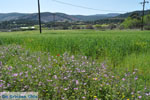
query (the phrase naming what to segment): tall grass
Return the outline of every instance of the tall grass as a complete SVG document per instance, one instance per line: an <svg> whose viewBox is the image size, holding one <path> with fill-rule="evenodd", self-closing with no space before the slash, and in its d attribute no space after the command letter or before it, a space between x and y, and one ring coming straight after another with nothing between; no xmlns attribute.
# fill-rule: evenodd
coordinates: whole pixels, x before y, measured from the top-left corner
<svg viewBox="0 0 150 100"><path fill-rule="evenodd" d="M149 31L142 31L144 32L138 31L104 31L84 30L65 30L67 31L61 30L57 30L59 31L45 31L40 35L38 31L15 32L7 33L0 33L0 44L4 45L11 44L17 44L29 49L32 51L44 51L49 52L53 55L62 54L66 52L70 54L79 55L84 55L88 57L90 59L96 59L101 61L103 60L107 60L114 66L112 67L120 66L124 61L125 59L127 62L127 59L131 61L135 59L131 56L132 54L139 55L145 54L146 55L149 51L150 53L150 36ZM146 64L146 61L142 62ZM131 66L133 65L132 63Z"/></svg>

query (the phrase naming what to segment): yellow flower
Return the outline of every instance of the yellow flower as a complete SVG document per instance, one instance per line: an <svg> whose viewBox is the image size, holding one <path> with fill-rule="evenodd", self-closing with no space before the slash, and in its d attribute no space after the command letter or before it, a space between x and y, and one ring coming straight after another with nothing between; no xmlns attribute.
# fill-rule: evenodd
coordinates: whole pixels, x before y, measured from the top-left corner
<svg viewBox="0 0 150 100"><path fill-rule="evenodd" d="M97 80L99 78L93 78L93 80Z"/></svg>
<svg viewBox="0 0 150 100"><path fill-rule="evenodd" d="M23 82L23 79L19 80L22 82Z"/></svg>
<svg viewBox="0 0 150 100"><path fill-rule="evenodd" d="M94 98L97 98L97 96L94 96Z"/></svg>
<svg viewBox="0 0 150 100"><path fill-rule="evenodd" d="M126 97L124 96L123 94L122 98Z"/></svg>
<svg viewBox="0 0 150 100"><path fill-rule="evenodd" d="M126 99L129 100L131 99Z"/></svg>

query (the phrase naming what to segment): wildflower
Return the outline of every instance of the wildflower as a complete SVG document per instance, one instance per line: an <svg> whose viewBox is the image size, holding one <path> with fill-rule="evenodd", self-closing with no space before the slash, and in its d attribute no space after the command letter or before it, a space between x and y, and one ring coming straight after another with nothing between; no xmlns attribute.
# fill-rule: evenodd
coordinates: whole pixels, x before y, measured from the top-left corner
<svg viewBox="0 0 150 100"><path fill-rule="evenodd" d="M144 94L147 96L149 96L149 94L147 93Z"/></svg>
<svg viewBox="0 0 150 100"><path fill-rule="evenodd" d="M0 60L0 66L2 66L2 62Z"/></svg>
<svg viewBox="0 0 150 100"><path fill-rule="evenodd" d="M94 98L97 98L97 96L94 96Z"/></svg>
<svg viewBox="0 0 150 100"><path fill-rule="evenodd" d="M104 77L108 77L108 75L106 74L104 74Z"/></svg>
<svg viewBox="0 0 150 100"><path fill-rule="evenodd" d="M140 91L137 91L137 93L140 93Z"/></svg>
<svg viewBox="0 0 150 100"><path fill-rule="evenodd" d="M79 85L79 81L77 79L76 81L76 85Z"/></svg>
<svg viewBox="0 0 150 100"><path fill-rule="evenodd" d="M65 91L69 89L68 88L64 88Z"/></svg>
<svg viewBox="0 0 150 100"><path fill-rule="evenodd" d="M58 58L60 55L61 54L57 54Z"/></svg>
<svg viewBox="0 0 150 100"><path fill-rule="evenodd" d="M78 88L74 88L74 90L78 90Z"/></svg>
<svg viewBox="0 0 150 100"><path fill-rule="evenodd" d="M72 61L74 58L73 54L71 57Z"/></svg>
<svg viewBox="0 0 150 100"><path fill-rule="evenodd" d="M123 78L121 79L124 81L127 79Z"/></svg>
<svg viewBox="0 0 150 100"><path fill-rule="evenodd" d="M18 73L16 73L12 75L15 77L18 76Z"/></svg>
<svg viewBox="0 0 150 100"><path fill-rule="evenodd" d="M80 71L84 73L86 71L84 70Z"/></svg>
<svg viewBox="0 0 150 100"><path fill-rule="evenodd" d="M3 87L3 84L0 84L0 87Z"/></svg>
<svg viewBox="0 0 150 100"><path fill-rule="evenodd" d="M8 87L11 85L8 83L7 86Z"/></svg>
<svg viewBox="0 0 150 100"><path fill-rule="evenodd" d="M20 77L23 73L24 72L20 72L19 76L20 74Z"/></svg>
<svg viewBox="0 0 150 100"><path fill-rule="evenodd" d="M52 82L52 80L47 80L47 82Z"/></svg>
<svg viewBox="0 0 150 100"><path fill-rule="evenodd" d="M29 65L29 68L32 68L32 65Z"/></svg>
<svg viewBox="0 0 150 100"><path fill-rule="evenodd" d="M139 99L143 98L141 97L143 96L138 96Z"/></svg>
<svg viewBox="0 0 150 100"><path fill-rule="evenodd" d="M54 75L54 78L57 79L57 75Z"/></svg>
<svg viewBox="0 0 150 100"><path fill-rule="evenodd" d="M129 100L131 99L126 99Z"/></svg>
<svg viewBox="0 0 150 100"><path fill-rule="evenodd" d="M135 92L131 92L132 96L134 93Z"/></svg>
<svg viewBox="0 0 150 100"><path fill-rule="evenodd" d="M136 80L139 78L136 76L135 79Z"/></svg>
<svg viewBox="0 0 150 100"><path fill-rule="evenodd" d="M19 80L22 82L23 82L23 79Z"/></svg>
<svg viewBox="0 0 150 100"><path fill-rule="evenodd" d="M12 66L9 66L8 69L10 72L12 70Z"/></svg>
<svg viewBox="0 0 150 100"><path fill-rule="evenodd" d="M93 80L97 80L99 78L93 78Z"/></svg>
<svg viewBox="0 0 150 100"><path fill-rule="evenodd" d="M123 98L125 98L124 94L122 97Z"/></svg>
<svg viewBox="0 0 150 100"><path fill-rule="evenodd" d="M85 99L84 95L82 98Z"/></svg>

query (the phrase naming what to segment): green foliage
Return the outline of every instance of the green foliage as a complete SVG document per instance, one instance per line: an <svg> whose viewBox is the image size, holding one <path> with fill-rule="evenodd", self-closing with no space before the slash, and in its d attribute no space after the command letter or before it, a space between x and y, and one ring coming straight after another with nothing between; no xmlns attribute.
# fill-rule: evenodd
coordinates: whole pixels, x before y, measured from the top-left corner
<svg viewBox="0 0 150 100"><path fill-rule="evenodd" d="M103 62L97 62L97 60L90 60L85 56L78 55L74 56L74 55L71 56L67 53L61 54L63 55L58 54L54 56L47 52L33 52L26 50L19 46L13 45L7 46L0 46L0 69L1 67L0 74L1 74L0 79L0 92L12 92L16 91L23 92L29 92L31 91L38 92L39 98L41 100L98 100L96 99L105 100L129 100L127 99L136 100L150 100L150 94L149 85L144 83L146 80L141 79L138 69L133 69L132 71L124 70L118 70L108 66L106 60Z"/></svg>
<svg viewBox="0 0 150 100"><path fill-rule="evenodd" d="M102 25L98 24L96 24L95 27L97 29L102 29Z"/></svg>
<svg viewBox="0 0 150 100"><path fill-rule="evenodd" d="M89 24L87 26L86 24L86 29L94 29L93 25Z"/></svg>
<svg viewBox="0 0 150 100"><path fill-rule="evenodd" d="M145 17L144 15L144 26L145 24L144 29L146 30L150 30L150 15L146 15Z"/></svg>
<svg viewBox="0 0 150 100"><path fill-rule="evenodd" d="M129 17L126 19L125 20L121 25L123 27L127 29L127 28L131 29L138 28L141 26L141 20L134 18Z"/></svg>

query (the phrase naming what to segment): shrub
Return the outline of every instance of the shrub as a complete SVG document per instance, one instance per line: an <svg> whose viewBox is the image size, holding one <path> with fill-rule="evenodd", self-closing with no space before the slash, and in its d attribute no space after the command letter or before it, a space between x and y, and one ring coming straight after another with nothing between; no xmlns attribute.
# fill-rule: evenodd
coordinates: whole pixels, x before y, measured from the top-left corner
<svg viewBox="0 0 150 100"><path fill-rule="evenodd" d="M94 29L93 25L89 25L91 24L87 25L86 24L86 29Z"/></svg>

